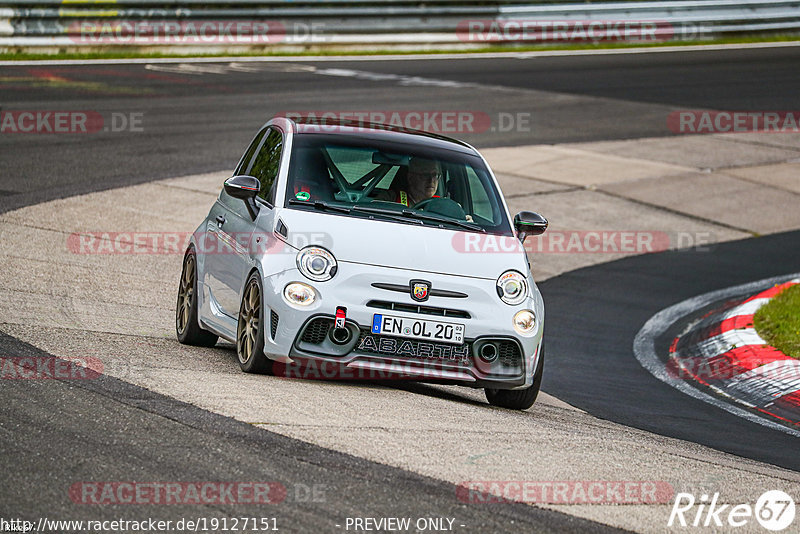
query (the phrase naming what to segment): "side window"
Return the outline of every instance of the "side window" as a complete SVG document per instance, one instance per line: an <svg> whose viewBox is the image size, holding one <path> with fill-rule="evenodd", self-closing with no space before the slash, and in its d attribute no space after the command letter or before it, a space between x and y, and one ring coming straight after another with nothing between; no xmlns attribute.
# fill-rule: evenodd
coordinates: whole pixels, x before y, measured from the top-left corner
<svg viewBox="0 0 800 534"><path fill-rule="evenodd" d="M246 169L249 167L250 163L260 144L268 128L264 128L256 136L242 158L240 164L235 170L234 175L244 174Z"/></svg>
<svg viewBox="0 0 800 534"><path fill-rule="evenodd" d="M278 174L283 146L282 134L278 131L270 128L265 140L251 166L246 173L260 180L261 186L258 196L269 203L274 204L275 190L274 185Z"/></svg>
<svg viewBox="0 0 800 534"><path fill-rule="evenodd" d="M467 166L466 169L471 195L472 195L473 213L478 216L488 221L494 221L494 211L488 194L482 182L471 166Z"/></svg>

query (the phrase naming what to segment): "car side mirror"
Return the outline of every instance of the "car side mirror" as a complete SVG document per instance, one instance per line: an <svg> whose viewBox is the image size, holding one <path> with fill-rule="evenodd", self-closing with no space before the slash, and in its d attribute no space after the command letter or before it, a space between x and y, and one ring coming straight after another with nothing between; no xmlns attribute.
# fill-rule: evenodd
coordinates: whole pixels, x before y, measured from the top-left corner
<svg viewBox="0 0 800 534"><path fill-rule="evenodd" d="M261 188L261 183L257 178L247 175L238 175L227 179L224 183L224 190L230 196L244 201L251 217L254 221L258 212L258 208L254 200Z"/></svg>
<svg viewBox="0 0 800 534"><path fill-rule="evenodd" d="M526 211L521 211L514 218L514 227L517 233L519 240L524 243L526 237L533 235L540 235L546 231L549 223L544 217L537 213Z"/></svg>

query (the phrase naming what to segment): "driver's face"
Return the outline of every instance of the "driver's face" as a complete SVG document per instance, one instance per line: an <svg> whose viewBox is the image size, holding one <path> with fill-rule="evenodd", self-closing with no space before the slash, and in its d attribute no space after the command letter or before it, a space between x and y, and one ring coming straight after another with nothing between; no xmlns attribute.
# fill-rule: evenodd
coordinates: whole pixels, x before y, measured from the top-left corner
<svg viewBox="0 0 800 534"><path fill-rule="evenodd" d="M409 164L409 170L408 174L410 191L413 197L419 201L433 196L437 189L438 183L441 173L438 163L432 160L412 159Z"/></svg>

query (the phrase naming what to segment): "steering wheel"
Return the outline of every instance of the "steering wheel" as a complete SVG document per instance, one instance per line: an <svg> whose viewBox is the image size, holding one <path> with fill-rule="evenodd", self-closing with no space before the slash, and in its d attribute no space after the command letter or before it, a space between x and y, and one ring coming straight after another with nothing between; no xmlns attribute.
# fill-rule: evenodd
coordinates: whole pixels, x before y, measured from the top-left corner
<svg viewBox="0 0 800 534"><path fill-rule="evenodd" d="M451 199L447 198L432 197L421 201L412 206L412 209L420 209L429 205L428 213L435 213L459 220L466 220L466 215L462 207L458 203Z"/></svg>
<svg viewBox="0 0 800 534"><path fill-rule="evenodd" d="M429 204L433 201L438 200L442 200L440 199L435 197L431 197L423 200L417 203L410 207L412 209L421 209Z"/></svg>

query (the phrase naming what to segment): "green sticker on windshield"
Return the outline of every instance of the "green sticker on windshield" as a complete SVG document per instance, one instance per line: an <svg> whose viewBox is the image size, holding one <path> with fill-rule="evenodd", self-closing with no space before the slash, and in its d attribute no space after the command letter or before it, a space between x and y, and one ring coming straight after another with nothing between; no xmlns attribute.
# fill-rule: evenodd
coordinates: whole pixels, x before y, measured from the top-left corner
<svg viewBox="0 0 800 534"><path fill-rule="evenodd" d="M295 194L296 199L303 201L308 201L310 198L310 193L309 193L305 191L301 191Z"/></svg>

